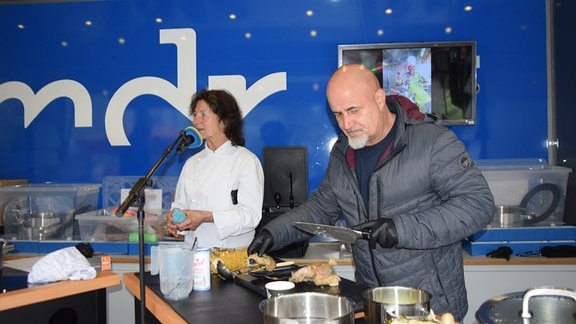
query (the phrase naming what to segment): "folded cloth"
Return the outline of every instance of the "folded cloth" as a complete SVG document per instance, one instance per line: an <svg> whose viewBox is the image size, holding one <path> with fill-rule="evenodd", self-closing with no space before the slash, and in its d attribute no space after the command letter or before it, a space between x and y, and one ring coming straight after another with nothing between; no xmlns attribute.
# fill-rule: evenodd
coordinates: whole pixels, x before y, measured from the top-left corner
<svg viewBox="0 0 576 324"><path fill-rule="evenodd" d="M96 278L96 272L95 268L91 266L85 256L75 247L68 247L50 253L38 260L33 266L31 271L28 275L28 283L46 283L55 282L63 280L86 280Z"/></svg>

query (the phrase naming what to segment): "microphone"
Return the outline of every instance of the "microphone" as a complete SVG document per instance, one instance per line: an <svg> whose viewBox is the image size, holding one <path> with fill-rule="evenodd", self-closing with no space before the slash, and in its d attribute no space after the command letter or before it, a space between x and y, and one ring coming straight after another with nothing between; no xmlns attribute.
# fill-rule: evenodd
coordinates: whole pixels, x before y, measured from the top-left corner
<svg viewBox="0 0 576 324"><path fill-rule="evenodd" d="M202 145L203 140L200 134L196 128L192 126L188 126L183 130L180 133L181 140L177 149L177 153L181 153L186 150L199 147Z"/></svg>

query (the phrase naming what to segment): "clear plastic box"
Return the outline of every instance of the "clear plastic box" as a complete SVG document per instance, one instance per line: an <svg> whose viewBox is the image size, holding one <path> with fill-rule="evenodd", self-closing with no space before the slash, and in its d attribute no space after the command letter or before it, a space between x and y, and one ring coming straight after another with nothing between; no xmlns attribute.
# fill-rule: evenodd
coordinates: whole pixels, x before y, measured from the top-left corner
<svg viewBox="0 0 576 324"><path fill-rule="evenodd" d="M117 217L113 210L121 205L123 201L121 195L122 189L130 189L142 178L138 176L106 176L102 182L102 209L97 210L81 214L76 216L81 241L98 242L128 242L131 234L138 233L138 220L136 216L137 208L131 206L128 212L131 216ZM159 176L151 178L152 182L150 189L162 189L161 203L163 209L159 210L153 209L148 210L145 205L144 229L145 233L156 234L158 239L171 238L171 236L163 231L163 226L165 222L164 213L170 209L178 179L178 176Z"/></svg>
<svg viewBox="0 0 576 324"><path fill-rule="evenodd" d="M129 216L117 217L111 207L81 214L76 216L77 221L80 234L80 240L88 242L93 242L97 241L104 242L115 242L119 241L128 242L131 233L138 233L138 218L135 216ZM157 234L156 230L163 220L162 211L158 211L153 213L146 213L144 220L144 233Z"/></svg>
<svg viewBox="0 0 576 324"><path fill-rule="evenodd" d="M567 182L571 169L566 167L547 165L543 159L510 159L506 160L483 160L477 161L479 167L487 181L493 194L497 206L522 206L535 215L537 221L532 225L546 226L559 224L563 222Z"/></svg>
<svg viewBox="0 0 576 324"><path fill-rule="evenodd" d="M3 206L3 221L6 240L73 240L74 215L94 210L98 208L100 184L66 184L44 183L42 184L32 184L4 187L0 187L0 206Z"/></svg>
<svg viewBox="0 0 576 324"><path fill-rule="evenodd" d="M121 189L130 189L136 184L141 177L135 176L106 176L102 182L102 193L103 201L102 206L103 208L112 207L118 207L123 202L121 198ZM166 210L170 209L171 204L174 199L174 194L178 180L178 176L161 176L157 177L152 177L152 189L162 189L162 209Z"/></svg>

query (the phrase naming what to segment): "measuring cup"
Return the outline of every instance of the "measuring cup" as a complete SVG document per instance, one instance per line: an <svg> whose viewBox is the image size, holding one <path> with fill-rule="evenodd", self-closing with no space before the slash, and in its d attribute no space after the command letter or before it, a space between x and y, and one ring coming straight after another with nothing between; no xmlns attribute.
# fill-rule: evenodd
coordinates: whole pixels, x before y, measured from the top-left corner
<svg viewBox="0 0 576 324"><path fill-rule="evenodd" d="M151 264L150 271L153 276L159 274L160 280L160 289L165 298L171 300L181 300L187 298L193 288L193 272L194 252L186 248L182 245L160 245L151 247Z"/></svg>

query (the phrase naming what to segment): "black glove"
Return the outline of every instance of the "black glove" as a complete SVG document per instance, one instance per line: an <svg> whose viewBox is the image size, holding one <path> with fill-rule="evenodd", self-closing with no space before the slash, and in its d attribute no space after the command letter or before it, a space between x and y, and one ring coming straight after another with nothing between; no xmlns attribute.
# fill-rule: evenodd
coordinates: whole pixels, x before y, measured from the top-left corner
<svg viewBox="0 0 576 324"><path fill-rule="evenodd" d="M488 257L505 259L509 261L512 254L513 254L513 250L509 247L505 246L501 246L485 255Z"/></svg>
<svg viewBox="0 0 576 324"><path fill-rule="evenodd" d="M265 230L260 230L255 236L248 248L248 255L256 253L260 256L268 253L272 248L274 244L272 235L269 231Z"/></svg>
<svg viewBox="0 0 576 324"><path fill-rule="evenodd" d="M375 248L377 243L384 248L391 248L395 246L398 242L397 231L394 223L392 219L388 218L381 218L379 219L370 221L354 226L353 229L366 232L370 232L370 237L369 244L371 249Z"/></svg>

